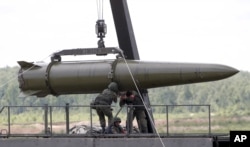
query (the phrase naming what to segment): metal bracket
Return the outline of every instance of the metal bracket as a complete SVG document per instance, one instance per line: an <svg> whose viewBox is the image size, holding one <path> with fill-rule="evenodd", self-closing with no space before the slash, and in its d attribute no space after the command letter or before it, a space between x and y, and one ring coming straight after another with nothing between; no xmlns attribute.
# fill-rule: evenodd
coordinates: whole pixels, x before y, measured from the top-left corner
<svg viewBox="0 0 250 147"><path fill-rule="evenodd" d="M84 48L68 49L62 50L53 54L51 58L51 62L56 61L60 62L61 60L61 56L72 55L76 56L77 55L92 55L103 56L109 54L119 54L121 56L123 51L121 49L114 47L109 47L105 48Z"/></svg>

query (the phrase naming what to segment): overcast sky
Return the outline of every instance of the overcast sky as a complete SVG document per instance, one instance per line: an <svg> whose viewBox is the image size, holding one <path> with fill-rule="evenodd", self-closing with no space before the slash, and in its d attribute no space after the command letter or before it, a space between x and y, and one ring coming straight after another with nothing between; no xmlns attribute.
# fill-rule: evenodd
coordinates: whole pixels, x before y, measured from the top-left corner
<svg viewBox="0 0 250 147"><path fill-rule="evenodd" d="M183 62L214 63L227 65L241 70L250 71L250 59L248 53L250 49L250 0L127 0L136 38L138 48L141 60L151 60L171 62ZM29 61L42 61L49 62L49 55L61 49L97 47L97 38L95 32L95 23L98 18L96 0L0 0L0 67L10 66L14 66L18 65L16 61L22 60ZM108 47L117 47L118 45L109 0L104 0L104 18L108 28L108 32L105 39L105 45Z"/></svg>

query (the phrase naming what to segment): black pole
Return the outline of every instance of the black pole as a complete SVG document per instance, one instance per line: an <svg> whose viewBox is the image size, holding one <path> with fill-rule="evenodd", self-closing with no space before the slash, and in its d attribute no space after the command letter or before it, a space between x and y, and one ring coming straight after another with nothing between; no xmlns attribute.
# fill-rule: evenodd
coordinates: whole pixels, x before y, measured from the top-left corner
<svg viewBox="0 0 250 147"><path fill-rule="evenodd" d="M45 134L48 134L48 104L45 104L44 107L44 130Z"/></svg>
<svg viewBox="0 0 250 147"><path fill-rule="evenodd" d="M147 123L148 129L149 134L150 133L155 133L156 131L154 125L154 119L152 110L148 94L148 91L145 89L141 89L141 91L140 91L143 98L144 102L146 106L147 111L146 109L145 111Z"/></svg>
<svg viewBox="0 0 250 147"><path fill-rule="evenodd" d="M69 134L69 103L66 103L65 109L66 119L66 134Z"/></svg>
<svg viewBox="0 0 250 147"><path fill-rule="evenodd" d="M111 7L117 35L119 46L124 52L126 59L131 59L140 60L139 54L138 52L135 38L131 21L127 4L127 0L110 0Z"/></svg>

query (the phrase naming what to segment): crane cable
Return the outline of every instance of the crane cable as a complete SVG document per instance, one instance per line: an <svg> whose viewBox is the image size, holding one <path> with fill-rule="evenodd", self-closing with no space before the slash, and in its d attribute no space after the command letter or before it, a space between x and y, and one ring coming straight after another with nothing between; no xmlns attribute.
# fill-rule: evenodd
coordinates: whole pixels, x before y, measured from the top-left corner
<svg viewBox="0 0 250 147"><path fill-rule="evenodd" d="M98 19L101 20L103 19L103 0L96 0L97 4L97 9Z"/></svg>
<svg viewBox="0 0 250 147"><path fill-rule="evenodd" d="M96 30L97 39L98 38L100 38L97 43L99 49L100 48L105 48L105 46L103 38L105 38L105 36L107 32L107 27L105 23L105 20L103 18L103 0L97 0L96 3L97 1L97 6L98 20L96 22L96 26L95 24Z"/></svg>
<svg viewBox="0 0 250 147"><path fill-rule="evenodd" d="M144 107L145 107L149 117L151 125L152 123L153 125L153 126L156 132L157 136L158 136L163 147L165 147L165 143L164 145L162 138L161 139L160 135L155 126L155 124L152 117L151 116L148 110L148 108L145 103L140 92L137 84L132 73L128 64L123 53L123 51L121 51L121 54L126 65L129 73L134 84L136 88L136 90L137 90L142 102L143 102Z"/></svg>

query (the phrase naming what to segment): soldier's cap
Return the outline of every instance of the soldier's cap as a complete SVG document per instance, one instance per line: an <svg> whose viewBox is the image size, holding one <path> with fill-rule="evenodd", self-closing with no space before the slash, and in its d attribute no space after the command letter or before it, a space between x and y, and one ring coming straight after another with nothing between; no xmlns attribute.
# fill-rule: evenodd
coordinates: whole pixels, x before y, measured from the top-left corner
<svg viewBox="0 0 250 147"><path fill-rule="evenodd" d="M128 97L134 93L130 90L126 92L126 96Z"/></svg>
<svg viewBox="0 0 250 147"><path fill-rule="evenodd" d="M111 82L108 86L108 88L112 91L117 92L115 93L119 92L118 84L114 82Z"/></svg>
<svg viewBox="0 0 250 147"><path fill-rule="evenodd" d="M118 122L121 123L121 118L117 117L115 117L114 120L114 122Z"/></svg>

